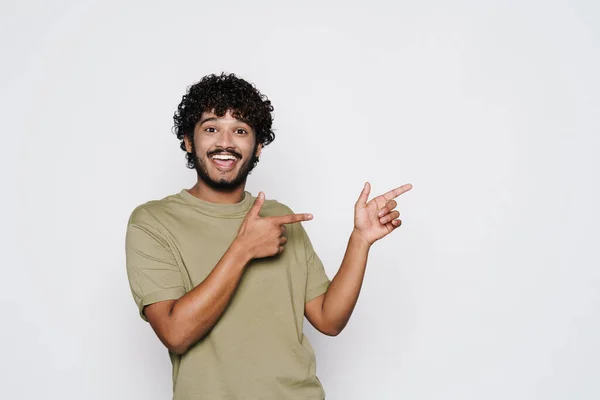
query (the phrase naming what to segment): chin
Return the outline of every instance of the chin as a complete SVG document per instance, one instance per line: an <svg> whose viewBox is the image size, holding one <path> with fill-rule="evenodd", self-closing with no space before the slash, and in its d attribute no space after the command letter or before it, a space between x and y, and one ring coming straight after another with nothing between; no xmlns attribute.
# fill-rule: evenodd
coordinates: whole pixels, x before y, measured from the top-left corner
<svg viewBox="0 0 600 400"><path fill-rule="evenodd" d="M199 178L212 188L216 190L225 191L231 191L237 189L245 184L247 176L252 168L248 168L247 162L240 161L231 171L220 171L210 160L209 163L200 162L196 169Z"/></svg>
<svg viewBox="0 0 600 400"><path fill-rule="evenodd" d="M216 190L229 191L237 189L244 184L246 179L240 179L239 173L234 175L236 176L226 178L221 175L216 178L211 175L202 177L201 178L206 184Z"/></svg>

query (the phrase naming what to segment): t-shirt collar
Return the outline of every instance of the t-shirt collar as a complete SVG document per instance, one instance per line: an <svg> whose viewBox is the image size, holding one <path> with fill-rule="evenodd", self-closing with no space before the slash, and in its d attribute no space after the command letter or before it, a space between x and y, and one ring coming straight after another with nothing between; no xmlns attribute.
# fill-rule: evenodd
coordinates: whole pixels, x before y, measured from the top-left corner
<svg viewBox="0 0 600 400"><path fill-rule="evenodd" d="M189 193L186 189L182 189L179 194L186 202L200 208L205 212L209 214L221 217L232 217L245 216L255 200L249 191L244 191L244 197L240 202L232 204L225 204L209 202L201 199Z"/></svg>

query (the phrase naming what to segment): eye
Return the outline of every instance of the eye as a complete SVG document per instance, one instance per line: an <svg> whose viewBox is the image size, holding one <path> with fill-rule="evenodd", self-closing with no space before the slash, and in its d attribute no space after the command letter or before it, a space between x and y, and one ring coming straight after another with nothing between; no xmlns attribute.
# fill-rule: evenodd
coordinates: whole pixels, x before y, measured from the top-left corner
<svg viewBox="0 0 600 400"><path fill-rule="evenodd" d="M209 127L205 128L205 131L211 133L217 132L215 131L217 130L213 127Z"/></svg>
<svg viewBox="0 0 600 400"><path fill-rule="evenodd" d="M236 131L237 134L243 135L247 134L247 131L246 130L242 128L238 128Z"/></svg>

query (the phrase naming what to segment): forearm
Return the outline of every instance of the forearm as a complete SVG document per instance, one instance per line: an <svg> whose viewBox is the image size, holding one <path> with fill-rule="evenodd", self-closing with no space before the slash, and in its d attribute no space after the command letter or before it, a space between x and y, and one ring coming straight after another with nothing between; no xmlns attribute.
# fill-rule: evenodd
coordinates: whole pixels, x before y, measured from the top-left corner
<svg viewBox="0 0 600 400"><path fill-rule="evenodd" d="M322 305L322 319L332 332L339 333L346 325L352 313L357 302L365 273L369 250L371 245L354 230L350 236L345 254L339 270L331 282L329 287L324 297Z"/></svg>
<svg viewBox="0 0 600 400"><path fill-rule="evenodd" d="M177 353L182 353L205 336L219 320L233 296L242 276L246 266L250 260L248 252L235 240L205 280L175 302L169 313L169 329L174 347Z"/></svg>

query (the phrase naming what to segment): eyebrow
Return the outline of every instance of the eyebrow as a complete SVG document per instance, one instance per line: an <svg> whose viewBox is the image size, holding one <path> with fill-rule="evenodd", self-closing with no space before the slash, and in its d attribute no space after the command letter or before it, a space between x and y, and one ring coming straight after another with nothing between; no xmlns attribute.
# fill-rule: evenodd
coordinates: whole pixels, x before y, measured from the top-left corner
<svg viewBox="0 0 600 400"><path fill-rule="evenodd" d="M199 121L200 126L201 125L206 122L212 121L216 121L218 119L215 117L208 117L210 118L206 118Z"/></svg>
<svg viewBox="0 0 600 400"><path fill-rule="evenodd" d="M209 118L202 119L199 121L199 125L201 125L207 122L217 121L219 119L216 117L207 117ZM247 121L244 119L236 119L238 122L243 123L251 127L251 126L248 121Z"/></svg>

